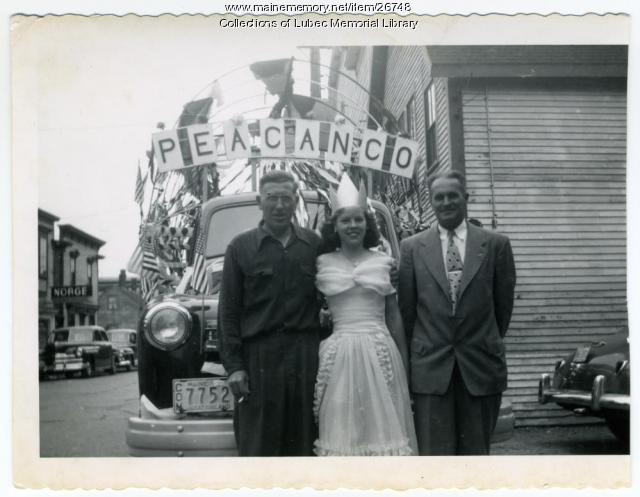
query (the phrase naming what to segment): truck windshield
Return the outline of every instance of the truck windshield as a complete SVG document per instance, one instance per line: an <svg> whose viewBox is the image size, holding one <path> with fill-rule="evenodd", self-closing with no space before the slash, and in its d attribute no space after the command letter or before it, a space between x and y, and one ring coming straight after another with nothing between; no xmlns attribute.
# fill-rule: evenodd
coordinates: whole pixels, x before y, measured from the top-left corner
<svg viewBox="0 0 640 497"><path fill-rule="evenodd" d="M238 204L234 205L230 205L217 211L212 215L207 236L206 253L206 257L210 258L223 255L226 251L227 246L233 238L233 237L242 232L257 226L261 218L261 212L256 204ZM320 204L316 202L306 202L310 225L313 223Z"/></svg>
<svg viewBox="0 0 640 497"><path fill-rule="evenodd" d="M223 255L226 251L227 246L236 235L257 225L261 217L261 212L256 204L237 204L235 205L230 205L217 211L212 215L207 236L206 253L207 258Z"/></svg>

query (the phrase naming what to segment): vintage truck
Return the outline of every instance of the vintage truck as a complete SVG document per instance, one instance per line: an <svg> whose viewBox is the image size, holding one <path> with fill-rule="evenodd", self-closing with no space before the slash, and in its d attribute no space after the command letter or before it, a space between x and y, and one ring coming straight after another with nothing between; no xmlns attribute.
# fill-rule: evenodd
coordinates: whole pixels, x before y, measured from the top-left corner
<svg viewBox="0 0 640 497"><path fill-rule="evenodd" d="M144 312L138 331L138 369L140 400L140 415L129 419L126 437L130 453L137 456L235 455L235 444L232 422L233 398L224 382L225 372L220 362L217 337L218 293L224 254L227 245L236 234L256 226L260 218L255 192L217 197L207 202L202 208L203 224L206 230L205 254L208 268L209 290L208 295L194 295L190 287L191 270L186 272L174 295L162 297L150 302ZM376 211L382 234L389 243L387 249L397 255L399 248L390 213L383 204L373 201L373 206ZM309 219L314 220L323 215L323 198L314 192L303 192Z"/></svg>

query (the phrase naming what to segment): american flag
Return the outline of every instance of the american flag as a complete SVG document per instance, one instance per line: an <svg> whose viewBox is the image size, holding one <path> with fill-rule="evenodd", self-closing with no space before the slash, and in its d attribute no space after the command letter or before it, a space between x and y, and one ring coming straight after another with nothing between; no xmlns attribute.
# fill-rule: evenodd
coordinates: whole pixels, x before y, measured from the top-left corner
<svg viewBox="0 0 640 497"><path fill-rule="evenodd" d="M135 200L141 207L144 200L144 184L146 180L146 175L143 181L142 177L141 172L139 164L138 164L136 184L135 195Z"/></svg>
<svg viewBox="0 0 640 497"><path fill-rule="evenodd" d="M297 194L298 198L298 202L294 216L295 220L299 226L308 227L309 223L309 218L307 209L301 189L302 184L300 175L298 169L294 167L289 167L288 164L285 168L285 170L293 175L298 185Z"/></svg>
<svg viewBox="0 0 640 497"><path fill-rule="evenodd" d="M158 279L151 281L141 277L141 284L142 296L144 300L148 302L150 300L154 297L158 288Z"/></svg>
<svg viewBox="0 0 640 497"><path fill-rule="evenodd" d="M158 263L156 258L154 246L152 241L149 237L145 236L142 242L142 262L141 285L145 300L150 300L154 295L158 287L158 280L159 272Z"/></svg>
<svg viewBox="0 0 640 497"><path fill-rule="evenodd" d="M139 242L135 248L133 253L130 258L127 264L126 269L128 272L140 275L142 271L142 255L143 257L141 246Z"/></svg>
<svg viewBox="0 0 640 497"><path fill-rule="evenodd" d="M206 267L205 246L206 248L204 222L199 210L196 225L198 228L198 233L194 249L193 275L191 280L193 289L201 293L206 293L207 291L208 281L206 271Z"/></svg>

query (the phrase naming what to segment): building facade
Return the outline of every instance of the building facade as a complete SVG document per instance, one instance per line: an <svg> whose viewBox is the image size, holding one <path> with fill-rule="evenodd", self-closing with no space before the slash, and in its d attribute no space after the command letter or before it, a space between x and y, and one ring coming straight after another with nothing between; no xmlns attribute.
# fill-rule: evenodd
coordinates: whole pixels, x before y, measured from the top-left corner
<svg viewBox="0 0 640 497"><path fill-rule="evenodd" d="M97 316L98 304L98 264L102 256L98 252L105 242L69 224L58 225L58 217L42 209L38 209L38 299L39 303L38 338L39 349L43 349L50 331L57 327L90 324L98 324Z"/></svg>
<svg viewBox="0 0 640 497"><path fill-rule="evenodd" d="M41 209L38 209L38 302L39 306L38 329L38 339L39 349L43 350L47 337L48 333L55 325L56 308L53 302L51 289L54 282L54 256L53 252L54 232L54 227L59 218Z"/></svg>
<svg viewBox="0 0 640 497"><path fill-rule="evenodd" d="M98 303L98 262L103 256L99 254L99 250L105 242L69 224L58 225L58 239L53 241L54 263L54 285L52 289L52 300L56 306L55 327L99 324L97 319Z"/></svg>
<svg viewBox="0 0 640 497"><path fill-rule="evenodd" d="M537 384L541 373L552 371L555 363L573 349L627 325L626 284L626 168L627 46L399 46L395 47L359 47L358 60L350 61L352 67L367 66L358 77L344 65L353 47L334 50L334 66L362 80L399 123L400 130L420 143L420 159L413 181L372 174L372 191L394 202L409 204L426 225L434 222L426 184L427 178L438 171L458 170L466 174L470 216L481 221L485 228L507 234L512 241L518 276L514 314L506 341L510 383L506 395L513 403L518 425L575 423L578 419L554 405L537 405Z"/></svg>
<svg viewBox="0 0 640 497"><path fill-rule="evenodd" d="M100 323L105 329L118 328L122 328L137 329L139 319L145 306L145 302L141 294L139 278L128 278L124 269L122 269L118 278L100 278L99 284L98 306L99 304L98 318Z"/></svg>

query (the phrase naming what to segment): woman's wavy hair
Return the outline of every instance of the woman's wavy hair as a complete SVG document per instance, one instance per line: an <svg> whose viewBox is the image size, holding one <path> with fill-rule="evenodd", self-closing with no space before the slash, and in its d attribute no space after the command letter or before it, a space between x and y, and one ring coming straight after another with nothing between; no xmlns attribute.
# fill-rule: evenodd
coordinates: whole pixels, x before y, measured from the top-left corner
<svg viewBox="0 0 640 497"><path fill-rule="evenodd" d="M322 239L319 249L319 254L334 252L341 244L339 236L335 228L336 219L341 212L341 209L332 214L328 221L324 223L320 230ZM380 242L380 233L373 213L367 209L364 213L366 223L366 227L363 242L363 246L367 249L378 246Z"/></svg>

